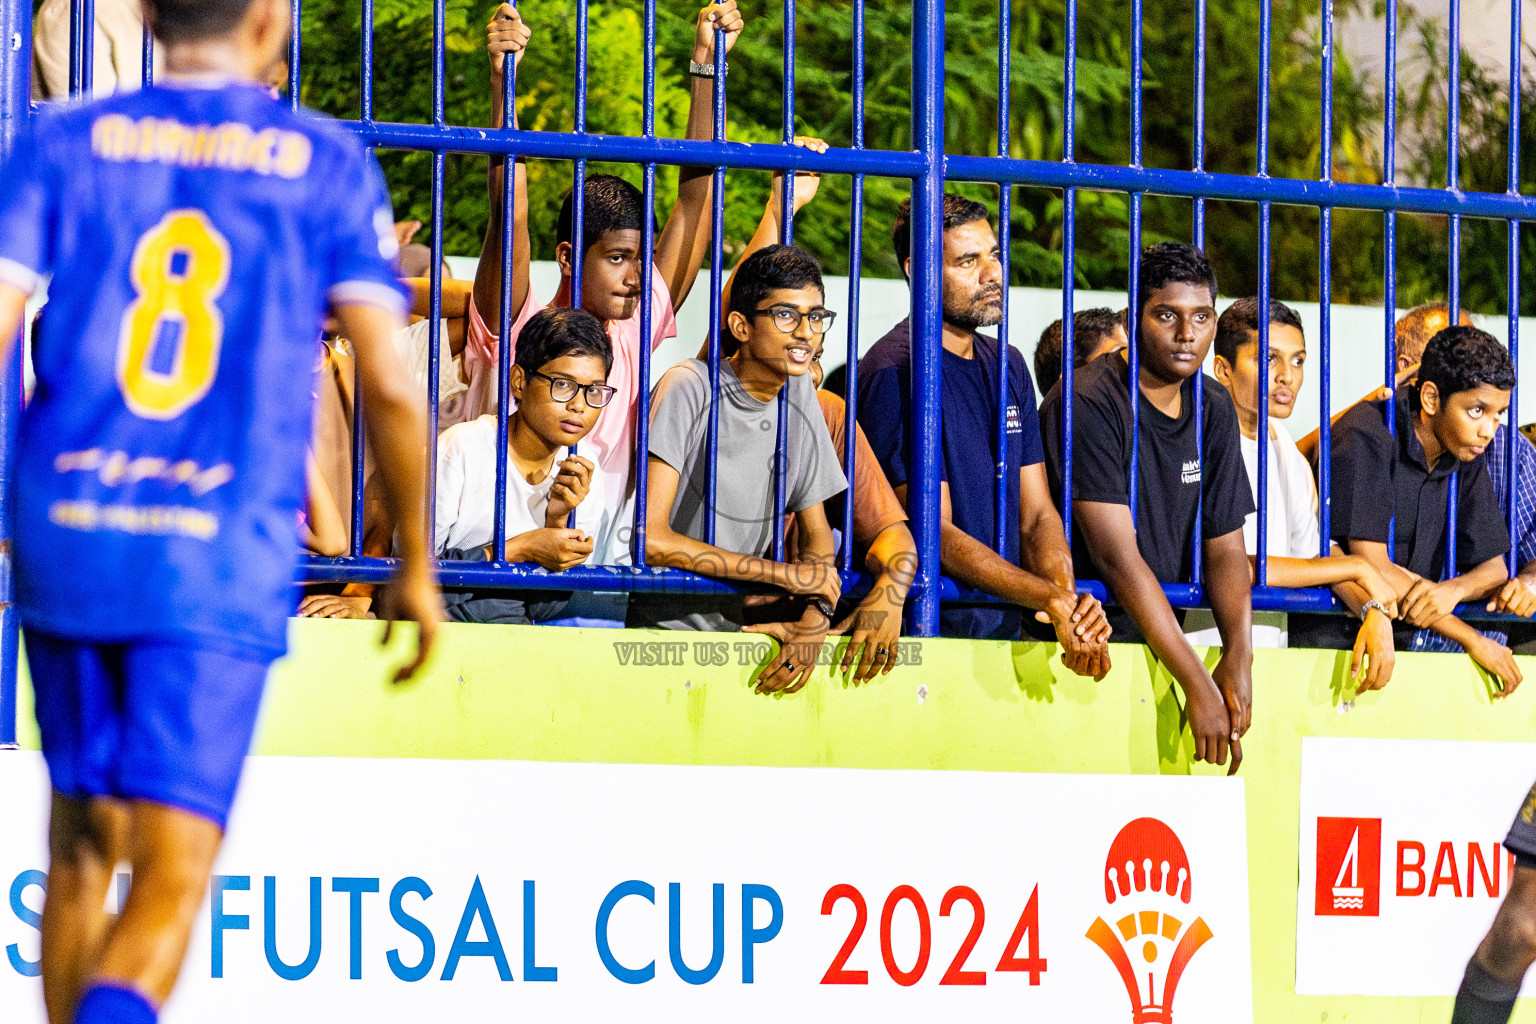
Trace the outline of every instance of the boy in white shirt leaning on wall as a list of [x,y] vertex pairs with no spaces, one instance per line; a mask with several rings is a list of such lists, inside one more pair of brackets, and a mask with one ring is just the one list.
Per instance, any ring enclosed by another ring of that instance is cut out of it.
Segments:
[[[1267,362],[1269,377],[1268,399],[1267,584],[1279,588],[1331,587],[1341,602],[1363,620],[1355,644],[1350,670],[1361,690],[1381,688],[1390,680],[1395,658],[1391,620],[1396,614],[1395,592],[1365,559],[1344,554],[1337,544],[1330,545],[1332,555],[1320,558],[1319,503],[1312,471],[1283,424],[1293,411],[1305,377],[1306,343],[1299,315],[1286,304],[1270,300]],[[1241,451],[1257,506],[1258,490],[1259,412],[1258,408],[1260,305],[1255,297],[1235,300],[1219,317],[1215,342],[1215,376],[1231,395],[1239,421]],[[1286,616],[1282,613],[1254,612],[1253,629],[1255,646],[1286,646]],[[1189,641],[1196,646],[1220,643],[1206,612],[1191,612],[1187,622]],[[1257,512],[1249,514],[1244,525],[1244,542],[1252,564],[1257,565]]]

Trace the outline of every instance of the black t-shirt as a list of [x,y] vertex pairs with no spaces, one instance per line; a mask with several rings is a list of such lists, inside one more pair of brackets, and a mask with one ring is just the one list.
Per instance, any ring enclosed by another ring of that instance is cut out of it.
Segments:
[[[1353,539],[1386,544],[1393,519],[1393,562],[1424,578],[1438,580],[1443,577],[1448,498],[1453,473],[1457,484],[1457,570],[1463,573],[1509,550],[1508,532],[1482,455],[1464,464],[1445,452],[1432,468],[1427,463],[1424,449],[1413,427],[1414,417],[1406,393],[1395,399],[1390,413],[1396,417],[1396,436],[1387,430],[1388,400],[1359,403],[1345,413],[1331,430],[1330,534],[1341,544]],[[1351,647],[1358,624],[1339,616],[1292,616],[1292,642],[1304,639],[1307,646]],[[1410,644],[1415,629],[1400,625],[1394,628],[1400,650]]]
[[[995,541],[997,464],[1006,458],[1006,502],[1003,558],[1019,565],[1019,468],[1044,461],[1033,383],[1020,351],[1009,346],[1007,426],[1007,451],[1000,458],[996,447],[998,340],[977,333],[971,360],[942,350],[941,476],[948,482],[953,524],[990,548]],[[882,337],[858,363],[858,422],[893,487],[906,483],[915,472],[910,434],[911,356],[910,321],[903,320]],[[1018,639],[1022,614],[1013,608],[950,608],[941,615],[941,635],[977,638]]]
[[[1240,448],[1238,422],[1229,394],[1218,382],[1207,377],[1204,390],[1203,459],[1197,444],[1192,379],[1182,385],[1180,416],[1169,418],[1139,393],[1138,495],[1135,519],[1138,545],[1143,560],[1162,583],[1182,583],[1191,580],[1194,525],[1199,512],[1204,538],[1219,537],[1240,529],[1255,506]],[[1110,353],[1079,369],[1075,374],[1073,500],[1129,505],[1133,434],[1128,364],[1118,353]],[[1062,492],[1062,394],[1059,382],[1044,399],[1040,413],[1050,485],[1058,503]],[[1105,580],[1080,529],[1073,529],[1073,553],[1077,578]],[[1118,636],[1127,636],[1128,616],[1113,616]]]

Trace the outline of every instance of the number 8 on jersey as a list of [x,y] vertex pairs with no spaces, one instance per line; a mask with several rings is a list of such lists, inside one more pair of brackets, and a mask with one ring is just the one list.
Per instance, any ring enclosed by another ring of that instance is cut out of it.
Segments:
[[[173,209],[137,241],[129,274],[137,297],[126,308],[122,322],[116,360],[117,380],[127,407],[137,416],[160,421],[175,419],[207,394],[216,376],[224,325],[215,301],[227,287],[231,260],[229,244],[201,209]],[[164,373],[155,368],[164,332],[175,332],[175,350]]]

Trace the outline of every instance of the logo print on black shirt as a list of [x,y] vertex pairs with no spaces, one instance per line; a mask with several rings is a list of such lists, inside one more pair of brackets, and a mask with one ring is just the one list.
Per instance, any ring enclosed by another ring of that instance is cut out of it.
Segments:
[[1181,480],[1183,484],[1199,483],[1201,479],[1201,468],[1199,459],[1192,459],[1184,462],[1182,467]]

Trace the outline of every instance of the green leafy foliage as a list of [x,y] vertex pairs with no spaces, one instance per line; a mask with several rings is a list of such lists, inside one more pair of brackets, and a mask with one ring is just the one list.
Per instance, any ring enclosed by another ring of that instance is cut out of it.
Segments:
[[[865,8],[864,118],[859,140],[853,121],[854,0],[818,0],[797,5],[795,130],[840,145],[899,150],[910,146],[911,5],[873,0]],[[1248,0],[1208,0],[1205,163],[1208,170],[1250,175],[1258,169],[1259,6]],[[1131,163],[1131,0],[1079,3],[1073,157],[1085,163]],[[1320,168],[1323,40],[1317,2],[1272,5],[1269,175],[1317,179]],[[1009,0],[1012,29],[1007,154],[1036,161],[1063,159],[1066,0]],[[1184,0],[1144,0],[1143,165],[1189,169],[1194,159],[1196,37],[1193,6]],[[947,0],[946,144],[951,154],[999,153],[997,0]],[[623,135],[642,133],[644,0],[593,0],[588,4],[587,131]],[[576,0],[523,0],[519,8],[534,34],[516,80],[519,124],[534,130],[570,131],[575,123]],[[374,102],[379,121],[432,122],[432,6],[419,0],[376,0]],[[782,5],[744,1],[748,27],[730,58],[728,137],[743,142],[775,142],[784,138]],[[326,112],[351,119],[359,115],[361,0],[308,0],[304,6],[303,99]],[[1417,145],[1399,164],[1398,182],[1443,185],[1445,121],[1445,45],[1432,22],[1404,12],[1402,38],[1428,68],[1414,94],[1397,97],[1403,130]],[[1338,181],[1380,182],[1382,90],[1335,48],[1331,176]],[[483,32],[494,5],[450,0],[445,15],[445,123],[483,127],[491,115]],[[1506,94],[1466,57],[1462,58],[1462,188],[1504,191]],[[1076,200],[1078,286],[1123,289],[1128,265],[1129,203],[1123,194],[1081,190]],[[1014,191],[1011,260],[1015,284],[1060,285],[1063,206],[1061,190],[1024,187]],[[1382,297],[1383,217],[1376,213],[1339,210],[1333,215],[1333,293],[1336,301],[1375,302]],[[686,68],[698,6],[659,0],[654,131],[662,137],[681,137],[689,110]],[[1315,209],[1279,206],[1272,209],[1272,289],[1278,297],[1317,299],[1319,217]],[[1205,239],[1226,295],[1257,291],[1258,207],[1250,203],[1209,202]],[[1444,218],[1398,216],[1398,301],[1405,303],[1444,295],[1447,248]],[[850,267],[852,179],[830,175],[796,225],[796,239],[836,274]],[[451,155],[445,187],[444,246],[449,253],[477,253],[486,223],[485,158]],[[1503,300],[1504,224],[1467,221],[1463,229],[1464,298],[1476,309],[1497,309]],[[898,276],[887,232],[907,181],[869,177],[864,196],[863,273]],[[567,163],[534,161],[529,166],[531,223],[536,259],[552,255],[555,213],[572,177]],[[400,217],[430,221],[432,157],[427,153],[380,153]],[[767,173],[732,170],[727,187],[726,259],[738,252],[753,229],[767,194]],[[1149,194],[1144,201],[1143,242],[1192,237],[1193,203]],[[675,193],[676,169],[663,167],[657,173],[656,209],[664,221]],[[1336,17],[1373,13],[1373,0],[1335,0]],[[952,187],[997,206],[996,186],[958,183]],[[639,184],[639,167],[591,164],[589,171],[619,173]],[[1521,301],[1536,310],[1536,280]]]

